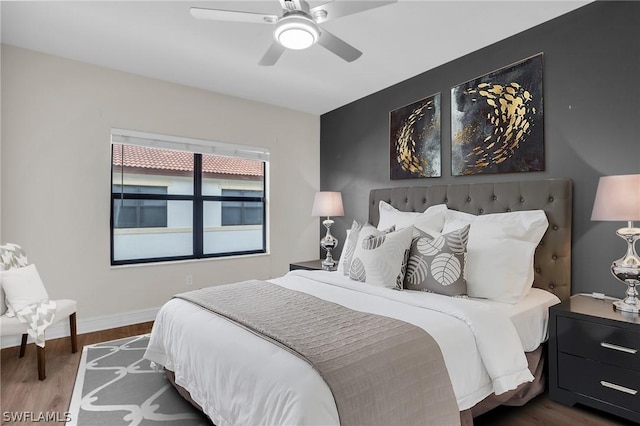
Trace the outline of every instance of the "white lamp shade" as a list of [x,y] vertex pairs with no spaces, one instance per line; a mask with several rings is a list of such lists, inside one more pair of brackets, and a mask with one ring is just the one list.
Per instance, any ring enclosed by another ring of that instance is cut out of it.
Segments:
[[622,175],[601,177],[598,184],[591,220],[606,221],[636,221],[640,220],[640,174]]
[[340,192],[324,191],[316,192],[312,210],[312,216],[344,216],[344,212],[341,193]]

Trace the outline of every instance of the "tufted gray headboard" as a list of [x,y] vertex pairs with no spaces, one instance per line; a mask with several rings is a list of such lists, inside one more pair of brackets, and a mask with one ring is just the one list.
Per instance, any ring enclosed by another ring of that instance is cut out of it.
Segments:
[[568,299],[571,294],[571,241],[572,219],[572,188],[571,181],[567,179],[549,179],[545,180],[514,182],[436,185],[413,187],[402,187],[371,190],[369,200],[369,222],[376,226],[379,219],[378,201],[384,200],[399,210],[421,212],[431,205],[444,204],[453,209],[473,214],[480,214],[539,209],[546,211],[549,227],[536,251],[534,262],[535,276],[533,286],[552,292],[562,300]]

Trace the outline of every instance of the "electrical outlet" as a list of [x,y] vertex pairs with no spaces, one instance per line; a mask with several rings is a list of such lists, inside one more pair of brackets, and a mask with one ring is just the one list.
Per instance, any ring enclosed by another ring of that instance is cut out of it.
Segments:
[[186,286],[192,286],[193,284],[193,276],[191,274],[187,274],[189,275],[186,275],[186,281],[185,279]]

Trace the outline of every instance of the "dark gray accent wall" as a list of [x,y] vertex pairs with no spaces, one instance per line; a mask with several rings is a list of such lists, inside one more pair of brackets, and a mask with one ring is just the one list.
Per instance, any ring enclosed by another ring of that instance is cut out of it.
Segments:
[[[640,172],[640,2],[624,1],[619,2],[595,2],[567,14],[325,114],[321,118],[321,189],[342,191],[346,217],[336,219],[332,232],[343,244],[346,230],[353,219],[363,221],[367,219],[369,189],[400,186],[478,182],[495,182],[567,177],[573,181],[574,201],[572,280],[572,293],[598,291],[621,298],[626,287],[609,273],[611,262],[624,254],[627,245],[614,232],[625,223],[589,221],[599,176]],[[453,86],[534,55],[543,51],[544,101],[544,122],[546,171],[540,172],[451,177],[450,90]],[[437,92],[442,92],[442,178],[389,180],[389,112]],[[469,37],[482,29],[468,28]],[[437,43],[446,43],[447,35],[443,34]],[[426,42],[423,54],[428,54],[429,46]],[[452,28],[457,33],[466,29]]]

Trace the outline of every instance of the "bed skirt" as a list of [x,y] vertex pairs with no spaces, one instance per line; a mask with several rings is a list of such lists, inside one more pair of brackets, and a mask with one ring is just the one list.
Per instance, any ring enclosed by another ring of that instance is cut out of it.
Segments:
[[164,370],[165,374],[168,379],[176,389],[181,396],[195,407],[200,411],[203,412],[202,407],[196,402],[191,398],[190,392],[175,382],[175,373],[172,371],[165,368]]

